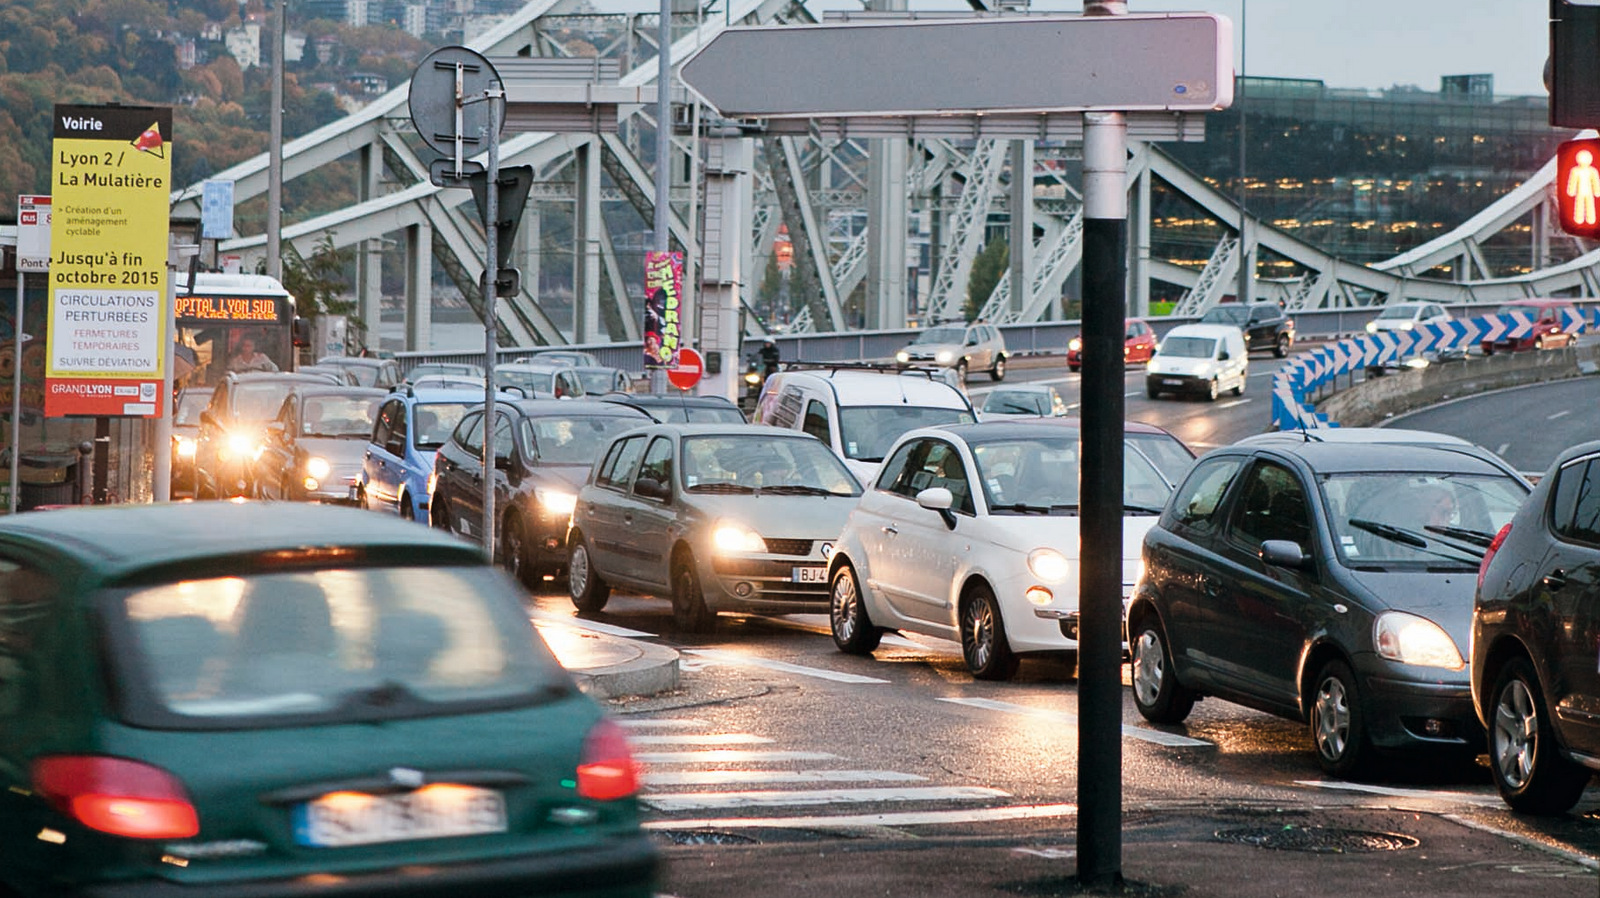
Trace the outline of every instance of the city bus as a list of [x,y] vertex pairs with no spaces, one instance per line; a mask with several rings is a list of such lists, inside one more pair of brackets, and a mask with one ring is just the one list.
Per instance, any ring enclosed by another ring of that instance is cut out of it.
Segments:
[[229,371],[294,371],[297,345],[304,345],[309,328],[296,314],[295,300],[277,280],[261,274],[196,273],[192,292],[181,274],[176,286],[175,315],[177,342],[175,349],[175,384],[180,388],[213,386]]

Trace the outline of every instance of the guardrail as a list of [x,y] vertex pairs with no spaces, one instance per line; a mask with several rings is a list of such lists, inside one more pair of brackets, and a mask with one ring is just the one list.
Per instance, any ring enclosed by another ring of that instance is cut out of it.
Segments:
[[[830,362],[887,359],[921,334],[921,329],[901,328],[814,334],[788,334],[772,336],[784,361]],[[1070,321],[999,325],[1012,354],[1065,354],[1068,342],[1080,333],[1080,321]],[[1377,316],[1382,307],[1355,308],[1293,312],[1297,334],[1303,338],[1338,338],[1364,332],[1366,324]],[[500,349],[496,354],[496,364],[532,356],[543,350],[559,348],[592,352],[604,364],[637,374],[643,371],[642,342],[622,342]],[[480,351],[405,351],[395,354],[403,370],[422,362],[458,362],[485,365],[486,353]],[[1161,339],[1172,327],[1197,321],[1194,317],[1162,316],[1145,318]],[[1457,318],[1480,316],[1499,307],[1499,303],[1447,306]],[[1600,312],[1600,299],[1572,300],[1579,308]],[[742,367],[742,357],[722,360],[724,366]],[[760,344],[747,339],[744,352]]]

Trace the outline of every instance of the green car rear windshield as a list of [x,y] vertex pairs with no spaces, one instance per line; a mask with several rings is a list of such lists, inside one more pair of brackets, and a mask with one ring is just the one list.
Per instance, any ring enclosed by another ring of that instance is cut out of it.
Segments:
[[526,704],[567,691],[569,680],[533,630],[511,587],[490,568],[466,567],[380,567],[261,573],[142,586],[110,596],[103,606],[125,719],[137,725],[176,729],[249,728],[423,716]]

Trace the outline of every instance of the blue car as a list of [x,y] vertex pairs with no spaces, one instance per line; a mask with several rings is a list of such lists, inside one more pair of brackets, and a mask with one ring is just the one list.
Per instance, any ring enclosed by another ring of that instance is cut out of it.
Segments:
[[450,389],[416,389],[401,385],[380,405],[372,435],[364,455],[362,471],[358,478],[359,503],[368,509],[397,513],[401,518],[426,522],[429,518],[429,479],[433,471],[435,451],[449,438],[466,411],[483,405],[482,391]]

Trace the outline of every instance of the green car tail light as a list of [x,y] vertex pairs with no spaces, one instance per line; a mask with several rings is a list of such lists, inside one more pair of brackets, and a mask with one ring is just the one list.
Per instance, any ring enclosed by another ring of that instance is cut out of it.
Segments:
[[47,800],[53,807],[90,829],[130,838],[165,839],[193,837],[199,830],[197,813],[178,778],[164,770],[138,761],[102,756],[48,756],[33,761],[32,780],[35,791]]
[[581,797],[599,801],[610,801],[633,796],[639,789],[638,771],[622,727],[609,720],[602,720],[586,735],[577,772],[577,792]]

